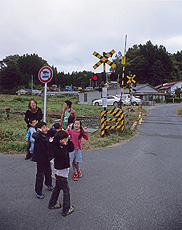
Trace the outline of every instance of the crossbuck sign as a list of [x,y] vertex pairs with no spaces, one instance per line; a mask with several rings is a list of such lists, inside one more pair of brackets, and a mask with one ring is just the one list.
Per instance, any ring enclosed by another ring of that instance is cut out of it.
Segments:
[[114,48],[113,50],[109,51],[111,52],[105,53],[103,54],[105,55],[101,55],[95,51],[94,51],[93,55],[100,59],[100,61],[96,63],[93,67],[95,69],[100,66],[100,65],[105,63],[109,65],[113,68],[115,68],[116,64],[115,64],[107,59],[110,57],[112,57],[112,56],[115,52]]

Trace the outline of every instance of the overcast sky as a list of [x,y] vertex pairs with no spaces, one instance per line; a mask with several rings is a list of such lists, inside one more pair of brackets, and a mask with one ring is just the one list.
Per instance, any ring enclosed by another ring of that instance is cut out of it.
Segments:
[[[127,49],[136,44],[145,44],[149,39],[155,45],[163,45],[169,53],[175,53],[182,50],[182,1],[151,1],[145,0],[141,1],[135,0],[131,1],[127,0],[0,0],[0,13],[1,17],[0,24],[0,61],[7,56],[17,54],[21,55],[26,54],[37,54],[44,59],[47,60],[49,65],[57,67],[59,72],[72,73],[72,71],[87,71],[102,72],[103,67],[101,66],[94,70],[93,65],[100,60],[93,55],[94,50],[101,54],[112,50],[124,52],[125,35],[127,35]],[[108,66],[106,70],[110,70]]]

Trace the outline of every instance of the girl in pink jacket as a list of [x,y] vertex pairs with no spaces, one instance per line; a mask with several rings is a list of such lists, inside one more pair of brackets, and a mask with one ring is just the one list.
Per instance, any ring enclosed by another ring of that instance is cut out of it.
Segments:
[[81,123],[81,121],[77,120],[75,120],[73,124],[73,126],[71,130],[71,126],[67,126],[69,127],[65,130],[70,136],[72,143],[73,141],[74,147],[74,151],[69,153],[70,155],[70,163],[72,163],[72,165],[74,173],[73,180],[77,181],[82,175],[80,168],[80,164],[82,161],[82,156],[81,151],[82,147],[81,142],[82,137],[86,140],[88,140],[88,135],[87,128],[86,126],[83,130]]

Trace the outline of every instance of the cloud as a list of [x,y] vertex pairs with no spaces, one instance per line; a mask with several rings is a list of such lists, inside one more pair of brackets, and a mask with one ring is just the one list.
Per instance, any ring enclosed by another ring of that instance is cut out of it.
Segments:
[[[181,49],[181,43],[180,39],[182,35],[179,25],[182,20],[181,7],[182,2],[176,1],[133,1],[115,0],[111,1],[107,0],[54,0],[50,1],[46,0],[1,0],[0,43],[1,43],[0,54],[0,60],[9,55],[17,54],[22,55],[28,53],[35,53],[47,60],[49,64],[58,67],[58,71],[68,72],[85,70],[94,71],[93,66],[98,60],[92,55],[95,50],[100,53],[107,52],[113,49],[117,52],[120,51],[123,53],[125,36],[127,33],[127,48],[131,47],[135,44],[145,44],[149,39],[153,43],[159,45],[164,45],[169,52],[173,53]],[[100,68],[95,71],[102,71]]]

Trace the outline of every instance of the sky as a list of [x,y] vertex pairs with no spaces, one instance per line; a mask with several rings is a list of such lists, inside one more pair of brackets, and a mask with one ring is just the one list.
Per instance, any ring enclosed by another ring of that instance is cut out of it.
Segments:
[[[125,0],[0,0],[1,17],[0,24],[0,61],[8,56],[17,54],[21,56],[25,54],[37,54],[48,62],[50,66],[57,67],[58,72],[68,73],[83,71],[103,72],[103,65],[99,66],[95,71],[93,66],[100,60],[92,54],[95,51],[100,54],[110,52],[113,48],[116,52],[113,57],[119,52],[124,53],[126,35],[127,35],[126,46],[126,51],[134,45],[143,45],[150,40],[153,45],[164,45],[168,53],[172,54],[182,50],[182,1],[173,1]],[[108,64],[105,71],[109,71]]]

